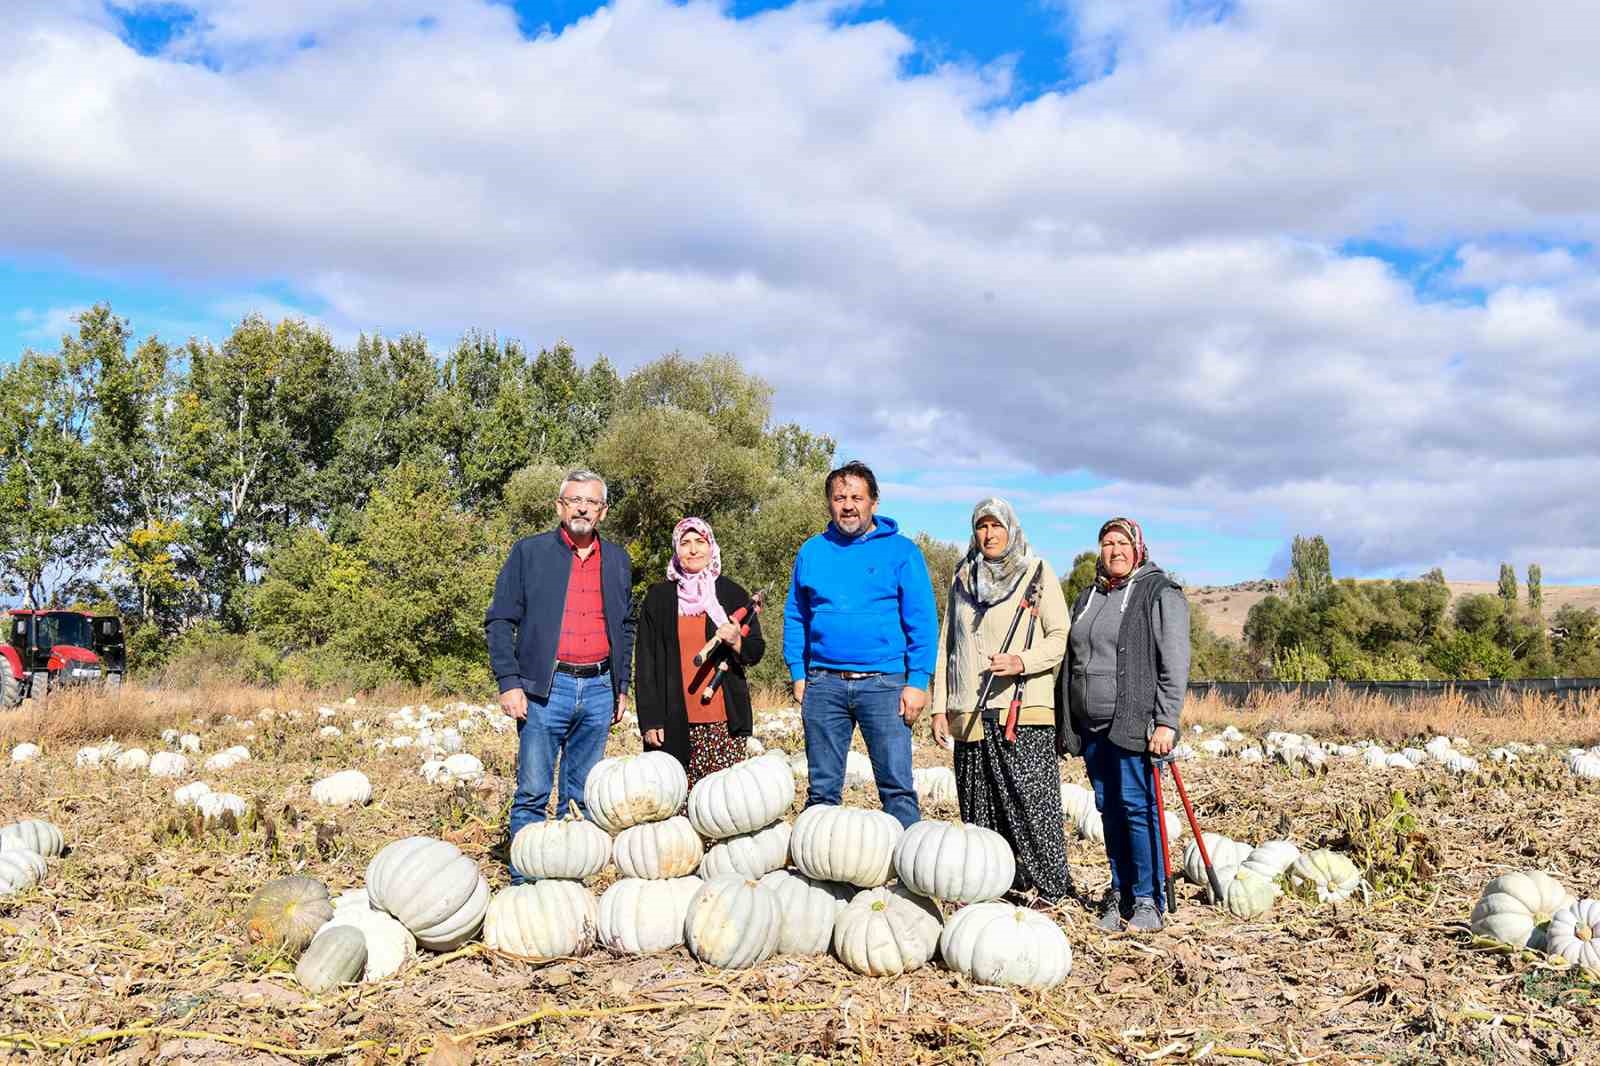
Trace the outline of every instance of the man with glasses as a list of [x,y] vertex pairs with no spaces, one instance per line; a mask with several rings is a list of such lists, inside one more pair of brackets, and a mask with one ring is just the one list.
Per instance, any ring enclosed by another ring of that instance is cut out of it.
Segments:
[[[576,470],[564,477],[556,498],[557,529],[519,539],[499,573],[485,624],[491,666],[499,684],[501,709],[518,723],[517,786],[509,817],[511,839],[526,824],[545,821],[558,758],[560,765],[557,811],[566,811],[573,801],[587,815],[583,789],[590,769],[601,759],[611,726],[622,719],[630,681],[635,622],[631,604],[632,562],[622,545],[600,539],[596,530],[607,512],[607,486],[592,470]],[[513,868],[512,883],[523,880]]]
[[824,483],[832,520],[826,530],[805,541],[797,556],[785,608],[783,645],[796,699],[801,705],[809,774],[806,805],[840,803],[847,752],[858,726],[867,747],[883,809],[907,827],[919,820],[919,803],[913,786],[911,728],[929,701],[929,681],[935,669],[939,625],[931,582],[921,551],[891,519],[877,514],[878,486],[872,470],[854,460],[831,472]]

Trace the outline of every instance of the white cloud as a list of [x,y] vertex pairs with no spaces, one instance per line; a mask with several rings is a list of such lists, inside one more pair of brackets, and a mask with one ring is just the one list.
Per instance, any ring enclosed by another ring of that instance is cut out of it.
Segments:
[[88,308],[84,306],[54,306],[45,309],[23,308],[14,312],[13,317],[20,327],[18,334],[25,339],[38,342],[43,346],[53,346],[65,335],[77,333],[76,317]]
[[[890,24],[834,25],[829,4],[805,4],[736,22],[715,3],[621,0],[553,36],[522,39],[507,8],[471,0],[203,1],[193,30],[164,58],[137,56],[91,8],[30,4],[1,12],[0,182],[10,193],[0,243],[96,266],[150,265],[175,276],[291,279],[338,337],[371,328],[445,336],[474,324],[542,342],[561,336],[630,365],[666,350],[732,350],[778,386],[782,409],[907,465],[1089,470],[1114,486],[1058,505],[1177,514],[1196,528],[1325,532],[1348,565],[1378,570],[1446,555],[1483,560],[1538,547],[1550,578],[1599,572],[1600,535],[1584,478],[1600,455],[1600,274],[1575,248],[1595,238],[1600,202],[1586,145],[1600,139],[1599,11],[1575,1],[1528,11],[1489,0],[1242,1],[1229,19],[1170,20],[1168,3],[1073,4],[1080,69],[1114,69],[1080,90],[1006,107],[1006,72],[945,66],[924,78],[899,75],[910,41]],[[1453,281],[1489,290],[1483,302],[1424,301],[1380,260],[1338,254],[1345,241],[1376,236],[1397,244],[1463,244]]]

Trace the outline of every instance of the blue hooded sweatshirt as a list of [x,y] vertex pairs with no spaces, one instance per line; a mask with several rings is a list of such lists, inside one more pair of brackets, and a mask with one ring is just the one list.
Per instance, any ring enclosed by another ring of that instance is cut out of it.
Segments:
[[832,526],[805,541],[796,557],[791,587],[786,600],[783,650],[792,680],[802,680],[808,667],[889,673],[906,672],[908,685],[927,689],[935,668],[939,626],[930,578],[920,548],[911,540],[899,534],[896,521],[878,514],[871,532],[848,538]]

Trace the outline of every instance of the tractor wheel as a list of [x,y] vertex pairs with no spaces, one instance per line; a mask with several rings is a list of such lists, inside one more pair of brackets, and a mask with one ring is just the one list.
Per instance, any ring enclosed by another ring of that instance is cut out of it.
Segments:
[[50,675],[48,671],[34,671],[31,675],[29,690],[29,697],[35,699],[42,699],[48,695],[50,688]]
[[13,709],[21,703],[23,698],[21,681],[12,671],[9,660],[0,655],[0,709]]
[[121,689],[123,681],[123,674],[119,672],[113,672],[107,674],[105,678],[105,687],[113,692]]

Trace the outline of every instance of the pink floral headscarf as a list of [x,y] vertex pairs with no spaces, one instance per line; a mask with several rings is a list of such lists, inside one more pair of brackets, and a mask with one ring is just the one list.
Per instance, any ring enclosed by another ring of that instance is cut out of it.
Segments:
[[[687,517],[676,524],[672,536],[673,555],[667,569],[667,576],[677,584],[678,613],[682,616],[706,614],[718,628],[729,621],[727,614],[715,595],[715,582],[721,571],[721,557],[720,548],[708,523],[697,517]],[[683,534],[690,531],[698,533],[706,540],[709,547],[709,560],[707,566],[696,574],[690,574],[682,569],[677,556],[677,550]]]

